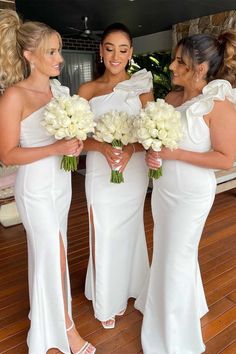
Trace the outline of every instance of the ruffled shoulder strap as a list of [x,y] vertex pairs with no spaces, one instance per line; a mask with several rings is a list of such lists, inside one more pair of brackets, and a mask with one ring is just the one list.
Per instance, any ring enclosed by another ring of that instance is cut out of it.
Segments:
[[153,80],[151,72],[149,72],[145,69],[143,69],[133,74],[129,80],[126,80],[119,83],[117,85],[114,89],[114,91],[121,90],[129,93],[135,95],[141,95],[139,94],[150,92],[153,86]]
[[[187,108],[186,110],[187,126],[190,138],[196,143],[200,144],[203,143],[205,138],[209,138],[209,127],[205,123],[203,117],[212,111],[215,101],[223,101],[226,99],[235,104],[236,104],[236,89],[233,89],[231,85],[228,81],[224,80],[213,80],[204,87],[202,93],[189,102],[186,102]],[[183,109],[185,105],[184,103]]]
[[53,97],[57,98],[63,96],[68,96],[70,95],[70,91],[68,87],[64,86],[62,86],[60,82],[56,79],[51,79],[50,82],[51,89],[52,91]]
[[211,112],[214,106],[214,101],[223,101],[227,99],[236,105],[236,89],[233,89],[231,85],[227,80],[214,80],[207,84],[203,89],[202,94],[198,97],[197,101],[190,105],[188,112],[191,116],[203,116]]

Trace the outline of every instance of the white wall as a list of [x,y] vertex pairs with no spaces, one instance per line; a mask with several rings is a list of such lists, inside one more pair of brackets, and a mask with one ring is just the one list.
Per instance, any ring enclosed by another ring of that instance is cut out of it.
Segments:
[[134,54],[139,54],[157,51],[167,50],[171,50],[172,46],[172,30],[167,30],[169,31],[165,31],[152,34],[133,38]]

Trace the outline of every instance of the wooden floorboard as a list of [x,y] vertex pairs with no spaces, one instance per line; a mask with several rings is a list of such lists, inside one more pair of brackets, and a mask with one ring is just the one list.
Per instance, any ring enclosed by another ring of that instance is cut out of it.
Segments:
[[[206,345],[206,354],[236,354],[236,211],[236,188],[217,195],[205,227],[199,250],[199,261],[209,308],[209,312],[202,320],[203,335]],[[130,300],[125,315],[118,318],[115,329],[105,331],[94,317],[91,303],[84,297],[83,290],[89,249],[88,242],[88,222],[84,189],[84,177],[76,173],[73,177],[73,198],[69,217],[68,234],[68,255],[71,279],[73,302],[73,311],[75,323],[82,336],[96,345],[98,354],[133,354],[142,353],[140,335],[142,316],[133,306],[134,300]],[[27,354],[26,337],[29,325],[28,317],[27,260],[27,254],[25,233],[22,224],[8,228],[0,227],[0,258],[1,262],[0,273],[0,354]],[[152,231],[153,225],[150,206],[150,197],[152,193],[148,192],[145,203],[145,227],[150,258],[152,253]],[[47,354],[60,354],[58,350],[52,349]]]

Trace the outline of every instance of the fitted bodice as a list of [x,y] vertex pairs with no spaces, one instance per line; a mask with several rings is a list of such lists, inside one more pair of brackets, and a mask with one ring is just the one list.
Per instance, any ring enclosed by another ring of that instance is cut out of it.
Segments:
[[204,116],[211,112],[214,106],[214,101],[222,101],[226,99],[236,104],[236,89],[232,89],[232,88],[229,82],[225,80],[213,80],[203,88],[203,92],[198,96],[186,102],[182,105],[176,108],[181,114],[181,118],[184,130],[184,135],[182,140],[180,144],[180,148],[192,151],[201,152],[209,151],[211,148],[211,143],[210,132],[209,128],[204,119]]
[[[181,112],[181,118],[184,130],[183,137],[179,145],[179,147],[185,150],[196,152],[206,152],[212,150],[210,130],[204,119],[204,116],[210,113],[214,107],[215,101],[223,101],[227,99],[232,102],[236,103],[236,91],[231,86],[229,82],[224,80],[214,80],[205,86],[202,93],[193,99],[186,102],[175,109]],[[177,160],[163,160],[163,176],[155,182],[157,183],[159,189],[167,190],[174,194],[188,195],[190,194],[195,195],[196,190],[201,190],[201,192],[207,194],[210,190],[214,189],[216,184],[214,170]]]
[[111,93],[91,98],[90,103],[91,108],[95,115],[95,120],[101,115],[111,110],[114,110],[126,112],[131,115],[137,115],[141,108],[141,102],[139,98],[140,94],[149,92],[152,88],[152,74],[144,69],[132,75],[131,79],[120,82],[116,85]]
[[[43,106],[25,118],[21,121],[20,144],[23,147],[32,147],[45,146],[54,142],[55,140],[54,136],[49,136],[45,128],[41,126],[41,122],[43,118],[45,109],[46,106]],[[50,80],[50,85],[53,97],[57,97],[65,95],[69,95],[69,88],[60,85],[59,81],[55,80]]]

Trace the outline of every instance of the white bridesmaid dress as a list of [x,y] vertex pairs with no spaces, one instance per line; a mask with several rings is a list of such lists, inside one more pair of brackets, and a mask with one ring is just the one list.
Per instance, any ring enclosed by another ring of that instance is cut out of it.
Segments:
[[[145,290],[134,305],[144,313],[142,332],[142,343],[144,354],[199,354],[205,352],[205,346],[202,339],[200,318],[207,312],[207,308],[198,263],[198,246],[205,222],[214,200],[216,184],[214,170],[199,167],[179,161],[163,161],[163,176],[154,182],[152,198],[152,210],[155,224],[154,229],[154,247],[149,286],[145,305]],[[205,152],[211,150],[211,144],[209,128],[202,117],[213,109],[215,99],[222,101],[226,98],[236,103],[236,92],[226,80],[214,80],[204,87],[202,94],[176,108],[180,111],[185,130],[185,134],[180,147],[187,150],[199,152]]]
[[[71,200],[71,174],[60,169],[61,156],[51,156],[19,167],[15,187],[15,197],[20,216],[27,233],[28,253],[29,290],[30,300],[30,312],[29,316],[31,323],[27,340],[29,348],[29,354],[45,354],[51,348],[59,348],[62,353],[71,354],[67,338],[62,288],[60,262],[60,240],[59,235],[61,235],[66,251],[67,245],[66,235],[67,231],[67,218]],[[21,147],[37,147],[51,144],[55,141],[54,137],[48,136],[44,127],[39,124],[43,118],[45,105],[21,121],[20,143]],[[51,80],[52,95],[56,97],[69,94],[69,90],[65,87],[61,86],[57,80]],[[69,315],[71,316],[71,301],[69,275],[67,266],[66,279],[67,298]]]
[[[101,321],[106,321],[126,308],[129,297],[137,298],[141,290],[144,281],[149,274],[149,265],[143,219],[143,210],[148,184],[147,170],[144,159],[145,153],[141,152],[133,154],[124,171],[124,183],[116,184],[110,182],[111,170],[104,156],[98,152],[88,152],[86,166],[86,192],[88,208],[90,215],[92,210],[94,233],[92,225],[90,225],[90,256],[86,280],[85,294],[93,303],[95,317]],[[112,93],[92,98],[89,102],[97,120],[103,114],[111,110],[123,111],[133,115],[138,114],[141,108],[140,94],[149,92],[152,88],[152,75],[144,69],[133,75],[130,79],[119,83],[114,89]]]

